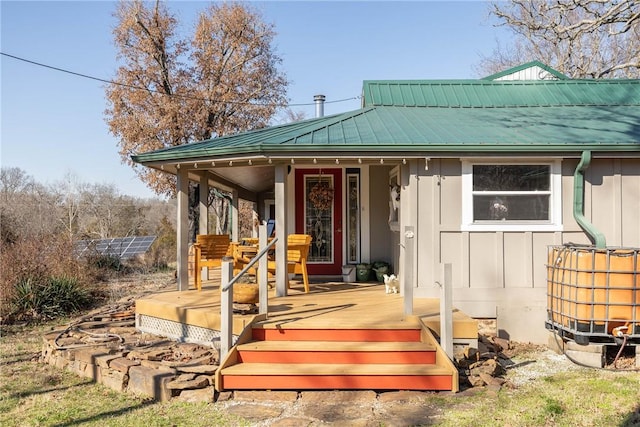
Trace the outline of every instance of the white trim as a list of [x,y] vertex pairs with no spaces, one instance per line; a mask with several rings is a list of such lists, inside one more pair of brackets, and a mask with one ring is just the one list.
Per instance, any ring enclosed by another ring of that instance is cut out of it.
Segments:
[[[462,218],[460,231],[536,231],[541,232],[563,231],[562,216],[562,190],[561,159],[540,159],[504,158],[496,159],[481,158],[477,159],[461,159],[462,165]],[[492,222],[474,223],[473,216],[473,166],[479,164],[502,164],[525,165],[541,164],[550,166],[551,181],[550,196],[550,221],[507,222],[501,221]]]
[[[356,169],[354,168],[343,168],[343,204],[342,215],[343,255],[343,265],[356,264],[361,263],[361,254],[362,250],[361,245],[362,221],[361,217],[362,213],[361,176],[361,173],[348,173],[346,169]],[[357,249],[356,260],[354,261],[349,260],[349,252],[350,238],[349,234],[350,230],[349,215],[349,184],[348,180],[350,176],[354,176],[357,178],[358,190],[358,224],[356,224],[355,228],[357,235]]]
[[370,166],[363,164],[361,165],[356,165],[353,167],[359,167],[361,174],[361,195],[361,239],[360,258],[362,263],[370,263],[370,212]]

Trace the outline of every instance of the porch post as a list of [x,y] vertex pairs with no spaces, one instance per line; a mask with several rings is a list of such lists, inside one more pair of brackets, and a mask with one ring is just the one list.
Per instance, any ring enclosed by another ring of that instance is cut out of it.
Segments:
[[[199,213],[198,234],[208,234],[208,201],[209,189],[207,172],[202,172],[200,176],[199,185]],[[194,271],[194,275],[200,273],[202,280],[209,280],[209,267],[205,267],[199,272]]]
[[199,225],[198,229],[200,234],[208,234],[208,200],[209,192],[208,177],[206,171],[200,176],[199,189]]
[[413,314],[413,288],[417,285],[418,253],[417,249],[418,231],[417,223],[418,213],[418,188],[417,171],[418,165],[417,160],[411,159],[405,164],[401,165],[400,172],[401,189],[400,204],[400,216],[399,220],[400,224],[401,260],[400,264],[401,268],[400,276],[401,284],[404,300],[404,314],[409,315]]
[[440,344],[449,357],[449,358],[453,359],[453,346],[452,293],[452,263],[446,263],[444,264],[440,264],[440,269],[439,278],[443,281],[439,283],[441,289],[440,292]]
[[279,164],[275,166],[275,184],[274,188],[275,198],[275,218],[276,224],[275,228],[278,239],[276,243],[276,296],[286,296],[288,289],[288,276],[286,259],[287,251],[287,211],[286,207],[287,203],[287,165],[283,164]]
[[238,191],[234,189],[231,193],[232,197],[230,208],[231,208],[231,239],[234,241],[239,241],[239,204]]
[[414,281],[413,272],[413,266],[416,262],[414,252],[415,231],[413,226],[404,226],[400,237],[404,251],[404,256],[403,273],[401,276],[401,289],[403,296],[403,313],[406,315],[413,315],[413,285]]
[[189,240],[188,201],[188,174],[186,170],[180,169],[177,174],[177,283],[179,291],[183,291],[188,290],[189,285],[188,280],[188,254]]

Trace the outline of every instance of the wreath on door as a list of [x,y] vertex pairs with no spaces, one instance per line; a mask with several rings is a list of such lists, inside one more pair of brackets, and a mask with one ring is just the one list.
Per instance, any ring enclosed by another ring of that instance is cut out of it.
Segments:
[[325,211],[331,208],[334,195],[334,189],[329,186],[329,184],[321,180],[314,185],[311,189],[309,193],[309,199],[316,210],[321,211]]

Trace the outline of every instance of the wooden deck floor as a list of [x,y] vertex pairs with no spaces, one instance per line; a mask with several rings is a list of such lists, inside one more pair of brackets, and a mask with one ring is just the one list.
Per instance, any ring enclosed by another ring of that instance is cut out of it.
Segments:
[[[278,328],[282,327],[306,329],[311,328],[331,328],[335,329],[365,327],[370,329],[381,328],[405,328],[408,322],[403,313],[403,297],[398,294],[386,294],[384,285],[377,283],[312,282],[310,293],[305,294],[301,283],[293,284],[287,297],[275,297],[274,289],[270,291],[269,299],[268,318],[262,322],[264,328]],[[220,330],[220,303],[219,280],[211,280],[203,283],[203,290],[173,291],[161,292],[136,300],[136,313],[161,319],[216,330]],[[437,334],[440,330],[439,299],[415,298],[413,314],[418,317]],[[477,339],[477,322],[458,310],[454,308],[453,318],[454,322],[453,331],[454,340],[470,340]],[[239,334],[252,321],[255,315],[234,315],[233,334]]]

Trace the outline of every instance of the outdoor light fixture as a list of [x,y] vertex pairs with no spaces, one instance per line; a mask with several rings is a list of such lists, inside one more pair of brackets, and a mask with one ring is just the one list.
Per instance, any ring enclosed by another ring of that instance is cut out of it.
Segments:
[[212,168],[213,167],[215,167],[215,163],[213,160],[211,163]]
[[381,165],[384,164],[384,159],[381,158],[379,162],[380,162]]
[[176,169],[180,170],[178,169],[180,169],[180,164],[176,164]]
[[252,161],[250,158],[248,161],[249,166],[250,165],[252,165]]
[[424,168],[426,172],[429,168],[429,164],[430,158],[425,158],[425,168]]
[[194,163],[194,168],[197,169],[198,168],[198,164],[196,163]]
[[295,164],[295,159],[292,158],[291,160],[291,164]]
[[340,164],[339,163],[339,159],[336,159],[335,162],[336,165]]
[[315,164],[317,163],[317,159],[315,157],[313,160],[314,165]]
[[360,158],[358,158],[358,163],[361,164],[362,164],[362,159]]
[[233,161],[229,161],[229,166],[232,166],[233,165]]

